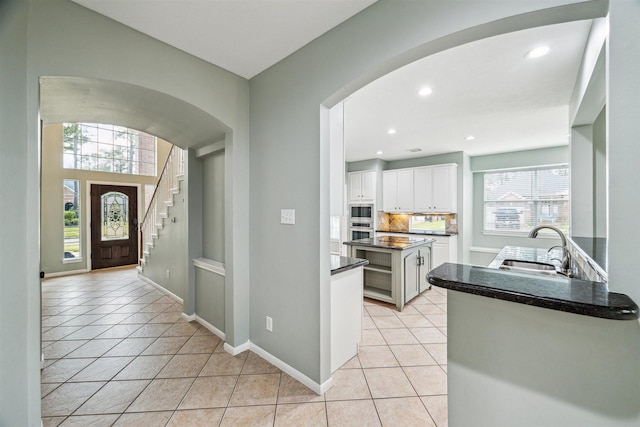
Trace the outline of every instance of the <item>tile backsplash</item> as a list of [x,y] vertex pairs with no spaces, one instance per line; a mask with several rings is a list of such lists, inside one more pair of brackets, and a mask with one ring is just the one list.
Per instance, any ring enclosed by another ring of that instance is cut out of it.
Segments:
[[567,246],[571,259],[571,269],[575,278],[583,280],[598,282],[607,282],[608,278],[607,273],[593,260],[572,241],[568,238]]
[[[377,229],[381,231],[396,232],[409,232],[410,224],[410,218],[415,215],[409,214],[392,214],[380,211],[377,215]],[[445,220],[445,232],[452,233],[457,233],[457,214],[421,214],[415,216],[428,217],[432,217]]]

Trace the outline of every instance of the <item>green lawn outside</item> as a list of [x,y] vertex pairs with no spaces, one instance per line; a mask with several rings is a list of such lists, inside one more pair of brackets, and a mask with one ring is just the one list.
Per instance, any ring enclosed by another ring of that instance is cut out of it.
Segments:
[[413,229],[425,230],[436,231],[445,231],[445,220],[438,220],[440,221],[435,221],[427,222],[427,221],[420,223],[414,223],[413,225]]
[[64,251],[66,252],[79,253],[79,248],[80,250],[79,243],[75,242],[77,243],[71,243],[69,244],[65,243],[64,247]]
[[73,226],[65,226],[64,229],[64,238],[79,238],[79,227],[80,226],[77,225]]

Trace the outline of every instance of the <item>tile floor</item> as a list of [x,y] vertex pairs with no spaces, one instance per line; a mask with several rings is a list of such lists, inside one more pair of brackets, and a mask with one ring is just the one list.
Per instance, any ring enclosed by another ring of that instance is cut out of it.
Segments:
[[221,340],[199,324],[186,322],[181,315],[181,305],[137,277],[136,269],[128,268],[43,280],[43,349],[46,365],[42,373],[42,415],[45,426],[271,426],[447,426],[446,337],[446,292],[435,288],[414,299],[401,313],[388,305],[369,300],[364,301],[363,337],[359,354],[334,374],[334,385],[324,396],[319,396],[254,353],[247,351],[234,357],[225,352]]

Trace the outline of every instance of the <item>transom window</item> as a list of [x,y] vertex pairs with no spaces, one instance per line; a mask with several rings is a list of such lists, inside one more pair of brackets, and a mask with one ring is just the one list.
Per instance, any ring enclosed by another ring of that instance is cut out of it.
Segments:
[[65,123],[63,127],[63,160],[64,168],[127,174],[156,176],[156,137],[140,131],[124,127],[106,124],[84,123]]
[[569,171],[567,166],[560,167],[484,172],[484,231],[493,232],[527,232],[539,225],[552,225],[569,234],[570,221],[569,190]]

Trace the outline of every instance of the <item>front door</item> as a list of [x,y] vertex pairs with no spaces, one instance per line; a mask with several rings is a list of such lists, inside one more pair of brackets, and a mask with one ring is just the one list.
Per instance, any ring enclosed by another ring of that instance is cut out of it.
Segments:
[[130,186],[107,185],[91,184],[91,227],[92,269],[97,269],[134,264],[138,263],[137,200],[137,188]]

